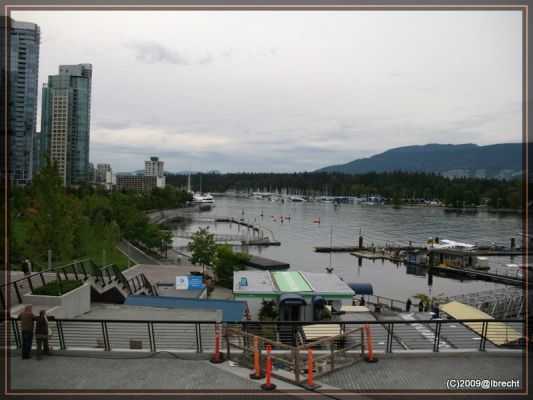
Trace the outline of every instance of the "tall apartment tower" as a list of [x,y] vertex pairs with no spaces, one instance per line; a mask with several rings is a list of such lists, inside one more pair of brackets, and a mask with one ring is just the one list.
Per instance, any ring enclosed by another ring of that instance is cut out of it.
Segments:
[[[2,101],[2,109],[7,108],[8,114],[8,176],[11,185],[23,185],[31,180],[34,166],[33,161],[34,152],[33,148],[36,132],[36,125],[38,90],[38,70],[39,64],[40,30],[36,24],[16,21],[9,18],[7,22],[8,42],[7,64],[8,68],[8,87],[7,107]],[[2,25],[2,37],[6,28]]]
[[145,176],[156,176],[160,178],[164,177],[164,163],[163,161],[159,161],[159,157],[151,157],[149,161],[145,161]]
[[92,64],[80,64],[76,65],[60,65],[58,75],[49,76],[47,84],[43,85],[42,98],[42,109],[41,128],[42,140],[41,147],[57,165],[64,182],[67,186],[80,184],[88,181],[89,167],[90,119],[92,72]]

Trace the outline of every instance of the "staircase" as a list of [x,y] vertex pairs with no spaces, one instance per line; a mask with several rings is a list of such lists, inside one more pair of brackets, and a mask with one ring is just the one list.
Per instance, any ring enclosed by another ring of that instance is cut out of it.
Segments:
[[9,309],[13,312],[21,308],[20,306],[23,302],[23,295],[31,293],[35,289],[51,281],[74,280],[81,280],[90,284],[91,288],[91,302],[102,302],[123,303],[126,297],[131,294],[159,295],[142,272],[127,280],[115,264],[100,268],[90,258],[53,269],[44,270],[0,286],[0,298],[4,309]]

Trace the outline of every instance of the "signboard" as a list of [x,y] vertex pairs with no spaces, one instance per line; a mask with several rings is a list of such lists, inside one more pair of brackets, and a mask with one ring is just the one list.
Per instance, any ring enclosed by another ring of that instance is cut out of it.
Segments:
[[188,276],[176,276],[176,289],[181,290],[201,290],[203,287],[203,281],[202,276],[197,276],[192,275]]

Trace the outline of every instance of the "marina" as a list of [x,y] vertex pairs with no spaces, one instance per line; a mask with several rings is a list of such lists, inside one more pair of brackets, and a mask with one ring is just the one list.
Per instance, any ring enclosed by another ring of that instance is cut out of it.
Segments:
[[[484,245],[509,246],[510,238],[517,238],[516,246],[523,245],[519,233],[522,227],[521,215],[478,212],[474,214],[450,214],[437,207],[424,207],[395,209],[387,206],[369,207],[358,204],[341,204],[336,207],[320,202],[280,202],[218,197],[216,208],[207,212],[185,215],[168,226],[174,231],[174,248],[183,252],[188,240],[180,238],[180,232],[195,232],[198,228],[209,226],[212,233],[238,235],[243,232],[260,239],[257,229],[253,235],[253,226],[281,245],[275,246],[233,244],[234,250],[290,264],[290,269],[314,272],[326,272],[331,254],[331,263],[334,273],[348,282],[371,282],[376,293],[399,299],[418,293],[443,293],[449,296],[505,288],[506,284],[493,281],[485,281],[469,275],[436,270],[429,276],[427,267],[407,264],[395,258],[397,249],[426,248],[428,237],[444,237],[472,244],[477,240],[480,247]],[[489,273],[501,274],[505,264],[523,263],[523,257],[511,252],[482,248],[479,253],[488,254]],[[328,248],[359,251],[359,236],[364,236],[364,251],[353,256],[348,252],[328,252]],[[281,215],[291,218],[280,221]],[[313,223],[320,218],[321,224]]]

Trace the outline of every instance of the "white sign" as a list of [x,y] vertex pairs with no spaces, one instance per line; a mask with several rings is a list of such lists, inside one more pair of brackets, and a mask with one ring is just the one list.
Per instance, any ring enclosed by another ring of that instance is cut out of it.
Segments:
[[189,285],[189,283],[188,276],[177,276],[176,279],[176,289],[181,290],[187,290]]

